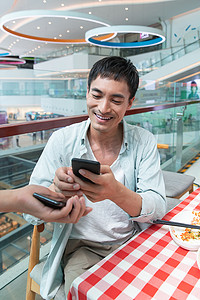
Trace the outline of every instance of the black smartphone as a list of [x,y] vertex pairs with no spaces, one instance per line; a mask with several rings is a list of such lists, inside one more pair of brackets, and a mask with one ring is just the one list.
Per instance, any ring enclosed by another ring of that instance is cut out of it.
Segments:
[[33,196],[40,201],[45,205],[52,208],[56,209],[60,209],[66,205],[66,203],[62,201],[57,201],[53,199],[51,199],[43,195],[37,194],[39,193],[34,193]]
[[93,182],[80,174],[79,171],[80,169],[84,169],[99,175],[100,173],[100,163],[97,161],[82,159],[77,158],[73,158],[72,161],[72,169],[74,174],[78,177],[84,181],[87,181],[93,183]]

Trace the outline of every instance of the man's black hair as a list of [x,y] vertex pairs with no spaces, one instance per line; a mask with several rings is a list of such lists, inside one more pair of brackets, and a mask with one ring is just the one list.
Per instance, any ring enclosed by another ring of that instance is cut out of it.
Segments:
[[97,77],[113,79],[114,80],[119,81],[123,80],[127,82],[129,88],[130,94],[130,100],[134,97],[139,85],[139,77],[138,72],[136,68],[129,59],[127,59],[117,56],[112,56],[110,57],[106,57],[100,60],[95,63],[90,71],[88,79],[88,88],[90,91],[91,82],[95,80]]

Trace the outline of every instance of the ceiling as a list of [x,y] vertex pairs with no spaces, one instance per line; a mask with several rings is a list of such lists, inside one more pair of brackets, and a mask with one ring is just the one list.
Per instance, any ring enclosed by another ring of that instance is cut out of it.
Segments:
[[[84,14],[93,20],[99,18],[109,25],[132,25],[153,26],[157,23],[171,18],[199,7],[200,1],[196,0],[189,1],[185,0],[128,0],[117,0],[113,1],[109,0],[88,0],[84,1],[80,0],[36,0],[32,1],[28,0],[7,0],[1,2],[0,10],[1,20],[1,24],[18,33],[41,38],[49,38],[53,39],[55,43],[37,41],[35,40],[29,40],[16,36],[11,35],[1,29],[0,32],[0,47],[10,50],[12,55],[21,56],[43,57],[55,51],[68,47],[73,43],[68,44],[64,43],[59,43],[59,39],[85,39],[85,32],[91,29],[103,26],[90,20],[73,19],[79,13]],[[38,17],[31,17],[30,10],[42,10]],[[30,16],[18,19],[16,18],[20,11]],[[48,10],[53,10],[60,16],[48,16]],[[69,17],[69,11],[71,11],[73,16]],[[42,18],[41,13],[47,16]],[[64,16],[60,17],[61,11]],[[9,21],[6,20],[10,16]]]

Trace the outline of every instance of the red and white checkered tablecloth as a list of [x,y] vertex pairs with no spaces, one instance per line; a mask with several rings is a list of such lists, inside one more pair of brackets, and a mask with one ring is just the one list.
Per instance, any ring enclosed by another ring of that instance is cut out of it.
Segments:
[[[153,225],[130,240],[104,259],[74,280],[68,295],[68,300],[73,300],[77,299],[84,300],[88,299],[91,300],[111,300],[115,299],[122,300],[130,300],[135,299],[140,300],[153,299],[158,300],[175,299],[182,300],[186,299],[190,300],[200,299],[200,271],[198,268],[196,260],[196,251],[188,251],[176,245],[171,237],[167,226]],[[176,207],[163,218],[169,221],[182,210],[200,210],[200,189],[197,189]]]

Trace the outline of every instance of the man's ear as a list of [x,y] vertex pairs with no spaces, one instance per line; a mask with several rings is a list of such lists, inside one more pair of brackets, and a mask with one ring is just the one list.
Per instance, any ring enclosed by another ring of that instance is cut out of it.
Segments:
[[87,85],[87,91],[86,96],[88,96],[89,92],[89,87]]
[[129,106],[128,104],[127,110],[129,110],[132,106],[133,102],[135,98],[134,96],[133,98],[129,99]]

